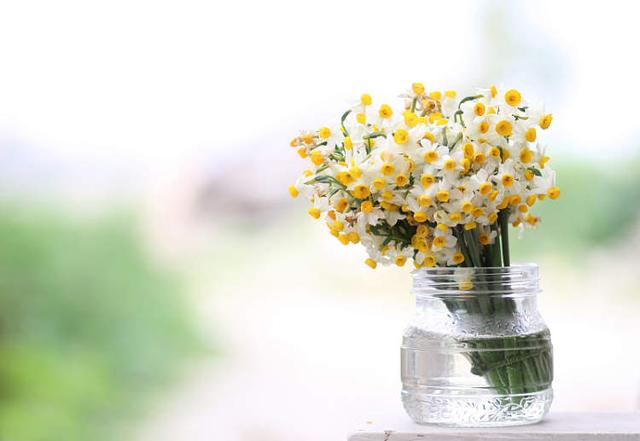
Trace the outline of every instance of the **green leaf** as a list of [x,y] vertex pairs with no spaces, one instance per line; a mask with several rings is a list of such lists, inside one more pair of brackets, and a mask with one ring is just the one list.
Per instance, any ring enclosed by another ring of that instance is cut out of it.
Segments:
[[483,97],[483,95],[477,95],[473,96],[468,96],[462,99],[459,104],[458,107],[458,109],[460,109],[462,104],[469,101],[478,99]]
[[542,174],[540,170],[534,167],[528,167],[528,171],[529,169],[534,175],[538,176],[542,176]]
[[347,117],[351,112],[353,110],[349,109],[342,115],[341,120],[341,128],[344,135],[344,136],[348,136],[348,132],[345,127],[344,124],[345,121]]

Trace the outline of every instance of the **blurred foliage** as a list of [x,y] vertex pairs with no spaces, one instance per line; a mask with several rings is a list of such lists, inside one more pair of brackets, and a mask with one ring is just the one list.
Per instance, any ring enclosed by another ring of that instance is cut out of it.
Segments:
[[176,374],[181,363],[200,348],[176,277],[153,266],[144,253],[130,221],[114,219],[96,222],[77,222],[49,214],[11,210],[5,207],[0,222],[0,441],[94,440],[123,439],[124,420],[136,416],[156,391]]
[[[635,159],[616,164],[571,161],[554,158],[553,165],[558,177],[558,183],[562,192],[560,198],[554,201],[547,200],[534,206],[532,212],[541,216],[543,222],[534,230],[525,232],[521,240],[512,240],[513,255],[520,261],[531,259],[531,254],[553,254],[573,257],[596,246],[607,245],[625,237],[637,223],[640,215],[640,160]],[[512,230],[512,235],[517,236],[516,232]]]

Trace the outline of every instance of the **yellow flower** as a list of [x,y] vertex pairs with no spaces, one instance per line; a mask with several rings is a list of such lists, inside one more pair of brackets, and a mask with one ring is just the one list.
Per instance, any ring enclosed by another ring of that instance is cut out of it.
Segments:
[[323,164],[324,160],[324,158],[321,152],[317,150],[314,150],[311,154],[311,161],[317,166],[319,166]]
[[321,213],[319,209],[314,207],[313,207],[308,210],[308,214],[314,218],[317,219],[319,218]]
[[425,173],[420,177],[420,181],[421,185],[425,188],[427,188],[435,182],[435,177],[431,174]]
[[460,264],[464,262],[465,258],[463,254],[460,252],[455,252],[452,257],[452,261],[456,264]]
[[370,213],[373,209],[373,204],[369,201],[363,201],[360,207],[361,211],[366,214]]
[[433,99],[433,100],[440,101],[442,98],[442,93],[439,91],[434,91],[429,94],[429,97]]
[[336,202],[335,207],[336,211],[340,212],[341,214],[346,209],[349,203],[348,199],[346,198],[341,198]]
[[368,94],[364,93],[366,94],[362,94],[360,100],[361,104],[365,106],[371,105],[372,101],[372,97]]
[[473,109],[474,113],[477,116],[481,116],[485,114],[486,108],[484,104],[485,103],[479,102],[475,104]]
[[495,128],[496,132],[502,136],[507,137],[511,136],[513,128],[512,123],[507,120],[501,120],[496,124]]
[[421,194],[423,195],[418,196],[417,201],[419,205],[423,207],[431,205],[432,201],[432,199],[429,195],[425,194]]
[[525,139],[529,142],[535,142],[535,141],[537,137],[537,133],[535,127],[531,127],[527,129],[525,133]]
[[508,187],[512,186],[514,182],[514,178],[511,174],[507,173],[504,173],[502,176],[501,180],[502,184],[506,187]]
[[423,136],[423,138],[428,139],[431,143],[435,142],[435,137],[432,132],[426,131]]
[[358,199],[363,199],[367,198],[370,194],[370,191],[368,187],[364,185],[360,184],[356,185],[352,191],[352,194]]
[[393,116],[393,111],[391,107],[390,106],[386,104],[382,104],[379,110],[379,116],[386,119],[391,118],[392,114]]
[[552,114],[547,114],[543,116],[539,123],[539,126],[543,129],[548,129],[551,123],[553,118]]
[[521,101],[521,96],[520,92],[514,89],[511,89],[505,93],[505,102],[510,105],[510,106],[515,107],[519,105]]
[[395,182],[398,187],[403,187],[408,184],[408,179],[406,175],[402,174],[398,174],[395,179]]
[[346,150],[352,150],[353,146],[353,144],[351,138],[348,136],[347,135],[344,139],[344,146]]
[[393,133],[394,141],[398,144],[406,144],[409,138],[409,134],[407,130],[400,128]]
[[439,190],[436,194],[436,199],[440,202],[445,203],[449,201],[449,197],[450,197],[449,191],[442,189],[443,190]]
[[415,212],[413,216],[415,221],[421,223],[426,221],[427,219],[427,214],[423,212]]
[[377,266],[377,262],[370,258],[368,258],[365,260],[365,264],[369,266],[370,268],[375,269]]
[[443,164],[443,168],[446,170],[451,171],[455,170],[456,166],[456,161],[453,159],[446,159]]
[[423,158],[425,162],[431,163],[437,160],[439,156],[438,152],[434,150],[431,150],[424,153]]
[[492,182],[484,182],[479,185],[479,190],[482,195],[486,195],[490,193],[491,192],[493,187],[491,183]]
[[520,155],[520,161],[526,164],[532,161],[533,157],[533,154],[530,149],[529,149],[525,147],[521,150]]
[[426,255],[423,262],[423,265],[427,267],[432,267],[436,265],[437,261],[437,260],[433,255],[429,254],[430,255]]
[[394,259],[396,265],[402,267],[406,262],[407,258],[403,255],[399,255],[395,257],[395,261]]
[[385,176],[389,176],[394,172],[395,168],[393,164],[389,162],[384,162],[386,163],[383,163],[380,169],[381,173]]
[[327,127],[323,127],[319,129],[319,136],[324,139],[325,139],[329,138],[331,134],[331,130]]
[[292,198],[296,198],[297,197],[299,193],[297,189],[294,185],[290,185],[288,188],[288,191],[290,195]]
[[412,84],[412,91],[417,95],[421,95],[424,93],[425,89],[423,84],[419,82],[417,82]]
[[560,195],[560,188],[558,187],[552,187],[548,189],[547,193],[549,197],[553,200],[557,199]]

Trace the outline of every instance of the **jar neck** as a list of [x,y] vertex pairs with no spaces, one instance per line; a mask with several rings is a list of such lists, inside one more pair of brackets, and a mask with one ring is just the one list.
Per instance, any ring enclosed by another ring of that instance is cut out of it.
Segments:
[[530,298],[534,299],[539,291],[539,278],[537,264],[520,264],[507,267],[443,267],[421,268],[413,272],[413,287],[412,291],[416,296],[417,304],[426,304],[432,299],[449,299],[457,301],[463,301],[476,298]]

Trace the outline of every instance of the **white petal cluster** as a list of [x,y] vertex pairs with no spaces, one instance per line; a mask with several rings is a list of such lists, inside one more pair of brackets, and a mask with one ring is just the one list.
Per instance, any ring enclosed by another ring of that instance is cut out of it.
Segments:
[[385,103],[375,107],[369,94],[362,95],[360,101],[342,115],[337,125],[302,133],[290,142],[302,158],[308,158],[311,165],[288,191],[293,197],[304,195],[312,205],[308,212],[313,218],[324,218],[331,233],[344,244],[362,243],[370,256],[365,263],[375,268],[377,263],[403,265],[412,258],[415,266],[501,266],[499,236],[509,226],[535,226],[540,219],[530,212],[535,203],[548,197],[555,200],[560,192],[544,146],[538,142],[539,134],[551,125],[552,115],[522,99],[520,92],[514,89],[500,93],[494,86],[460,98],[455,91],[425,93],[422,83],[414,83],[410,91],[402,95],[403,110],[395,110]]

